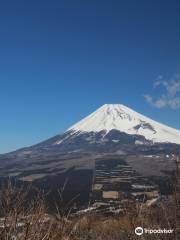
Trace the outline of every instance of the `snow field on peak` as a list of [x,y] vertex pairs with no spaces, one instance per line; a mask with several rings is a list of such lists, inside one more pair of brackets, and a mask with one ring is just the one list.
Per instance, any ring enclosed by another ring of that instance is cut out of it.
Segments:
[[142,115],[123,105],[119,104],[105,104],[94,112],[77,123],[68,129],[69,130],[77,132],[95,132],[106,131],[107,133],[113,129],[130,134],[134,135],[135,134],[144,136],[145,138],[154,142],[168,142],[180,144],[180,131],[175,129],[159,123],[149,118]]

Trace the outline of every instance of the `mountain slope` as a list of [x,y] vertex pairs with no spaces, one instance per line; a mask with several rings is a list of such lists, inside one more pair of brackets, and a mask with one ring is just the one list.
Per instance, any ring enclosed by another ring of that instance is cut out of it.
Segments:
[[[134,183],[134,172],[137,172],[137,176],[143,176],[147,177],[158,176],[173,172],[175,168],[173,157],[174,154],[180,154],[180,131],[171,128],[154,121],[122,105],[116,105],[106,104],[87,117],[71,127],[65,132],[33,146],[25,148],[6,154],[0,155],[0,181],[8,176],[12,177],[21,182],[32,182],[38,186],[47,188],[47,190],[52,189],[62,188],[66,179],[70,179],[67,188],[67,194],[71,193],[68,198],[68,202],[81,192],[80,200],[84,198],[82,195],[85,194],[85,198],[89,202],[88,196],[92,188],[91,185],[94,178],[94,174],[99,161],[105,161],[108,166],[113,164],[117,161],[123,161],[123,165],[131,169],[130,174],[127,169],[121,168],[116,177],[122,178],[123,174],[127,174],[128,179],[132,177],[132,183]],[[113,173],[111,169],[107,169],[108,175]]]
[[139,152],[162,151],[175,152],[179,151],[180,139],[180,131],[161,124],[138,113],[127,107],[119,104],[105,104],[94,112],[79,122],[68,129],[63,133],[42,142],[33,146],[18,150],[14,152],[0,156],[0,160],[2,158],[11,156],[14,158],[20,158],[24,159],[25,156],[30,159],[37,159],[37,156],[45,157],[63,153],[64,154],[69,154],[69,152],[88,152],[95,153],[123,151],[127,153],[135,154]]
[[151,140],[153,142],[166,142],[180,144],[180,131],[164,125],[142,115],[123,105],[117,104],[105,104],[97,110],[79,122],[68,129],[68,131],[72,131],[77,133],[88,132],[96,132],[105,131],[107,135],[107,133],[113,129],[133,135],[139,135],[144,136],[147,140]]

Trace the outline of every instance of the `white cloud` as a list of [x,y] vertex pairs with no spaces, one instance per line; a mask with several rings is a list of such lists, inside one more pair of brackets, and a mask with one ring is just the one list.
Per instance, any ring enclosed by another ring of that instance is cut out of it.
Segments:
[[166,80],[161,76],[158,77],[154,84],[154,88],[161,87],[163,87],[164,91],[158,98],[154,98],[153,96],[148,94],[144,95],[146,101],[151,105],[157,108],[159,108],[168,107],[172,109],[176,109],[180,108],[180,75],[175,75],[174,77],[169,80]]

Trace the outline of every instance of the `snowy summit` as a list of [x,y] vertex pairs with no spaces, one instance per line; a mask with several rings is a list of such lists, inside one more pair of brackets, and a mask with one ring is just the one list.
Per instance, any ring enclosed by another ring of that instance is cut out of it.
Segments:
[[123,105],[119,104],[105,104],[94,112],[74,125],[67,130],[79,133],[88,132],[95,132],[106,131],[107,133],[113,129],[130,134],[134,135],[134,134],[143,136],[148,140],[155,142],[167,142],[180,144],[180,131],[157,122]]

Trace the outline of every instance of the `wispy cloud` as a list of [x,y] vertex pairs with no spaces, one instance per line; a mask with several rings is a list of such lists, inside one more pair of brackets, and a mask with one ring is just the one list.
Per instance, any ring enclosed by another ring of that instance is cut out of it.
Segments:
[[176,75],[170,79],[166,80],[161,76],[160,75],[154,83],[154,88],[161,87],[164,89],[162,94],[157,98],[156,98],[153,96],[148,94],[144,95],[146,101],[151,105],[157,108],[159,108],[168,107],[172,109],[176,109],[180,108],[180,75]]

